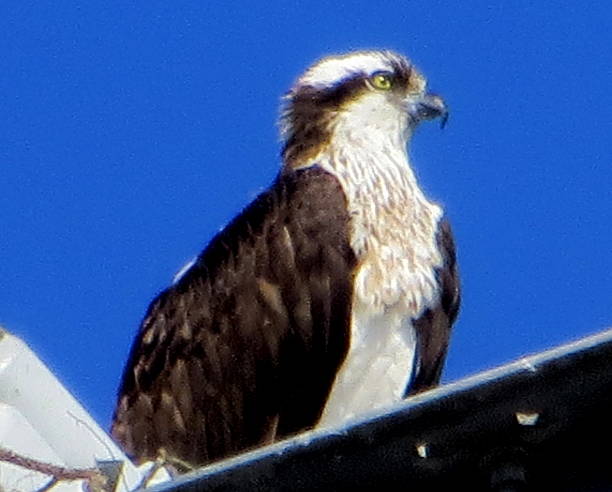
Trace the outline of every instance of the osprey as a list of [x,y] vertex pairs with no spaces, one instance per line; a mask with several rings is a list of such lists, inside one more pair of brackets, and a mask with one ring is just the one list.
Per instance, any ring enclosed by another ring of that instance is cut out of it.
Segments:
[[285,97],[280,122],[283,141],[282,168],[275,181],[216,236],[180,278],[152,302],[133,345],[122,380],[111,434],[137,462],[162,457],[190,468],[315,427],[341,425],[353,418],[398,402],[407,395],[430,387],[438,383],[459,301],[459,287],[452,234],[440,206],[428,200],[419,187],[407,153],[407,144],[418,122],[447,114],[443,99],[426,91],[426,80],[406,58],[389,51],[361,51],[323,59],[304,72]]

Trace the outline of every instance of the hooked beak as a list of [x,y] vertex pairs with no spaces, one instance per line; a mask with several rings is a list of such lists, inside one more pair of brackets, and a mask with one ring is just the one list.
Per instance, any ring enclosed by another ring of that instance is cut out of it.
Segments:
[[424,120],[433,119],[439,117],[441,118],[441,128],[444,128],[447,122],[449,114],[447,106],[441,96],[434,94],[424,94],[420,99],[415,102],[409,111],[414,121],[417,122]]

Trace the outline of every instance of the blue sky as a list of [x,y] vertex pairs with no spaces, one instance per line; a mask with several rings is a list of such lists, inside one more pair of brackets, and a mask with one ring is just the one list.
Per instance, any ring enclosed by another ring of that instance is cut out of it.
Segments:
[[1,2],[0,16],[0,323],[29,343],[101,423],[108,426],[122,369],[133,337],[149,302],[224,224],[271,182],[279,166],[276,120],[279,97],[308,65],[323,55],[358,48],[389,47],[408,55],[428,77],[431,89],[443,95],[451,108],[450,122],[442,132],[437,124],[424,124],[416,134],[410,153],[424,189],[445,207],[455,230],[464,289],[463,307],[454,334],[444,380],[450,381],[612,325],[612,57],[612,11],[605,3],[511,2],[272,2],[207,5],[203,2],[152,2]]

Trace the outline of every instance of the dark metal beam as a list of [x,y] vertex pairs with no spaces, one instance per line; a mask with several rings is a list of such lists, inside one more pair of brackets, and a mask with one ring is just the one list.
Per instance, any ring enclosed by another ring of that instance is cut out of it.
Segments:
[[531,356],[413,397],[388,412],[343,428],[309,432],[289,440],[214,464],[159,487],[155,491],[234,491],[337,490],[341,489],[368,490],[381,487],[385,490],[486,490],[509,491],[527,490],[584,491],[612,490],[612,468],[607,447],[612,440],[612,329],[582,340]]

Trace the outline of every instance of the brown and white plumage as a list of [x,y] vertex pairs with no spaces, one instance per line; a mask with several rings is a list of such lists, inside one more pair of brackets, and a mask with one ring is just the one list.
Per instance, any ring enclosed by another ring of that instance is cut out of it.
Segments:
[[385,51],[369,51],[327,58],[314,65],[298,80],[285,99],[281,123],[284,142],[283,167],[275,182],[213,239],[194,264],[176,282],[153,301],[137,335],[124,374],[112,428],[113,435],[137,461],[156,458],[160,453],[195,466],[320,425],[332,426],[396,402],[407,394],[437,384],[460,299],[452,234],[439,206],[427,200],[418,186],[405,147],[418,121],[446,114],[441,98],[425,93],[425,80],[404,57]]

